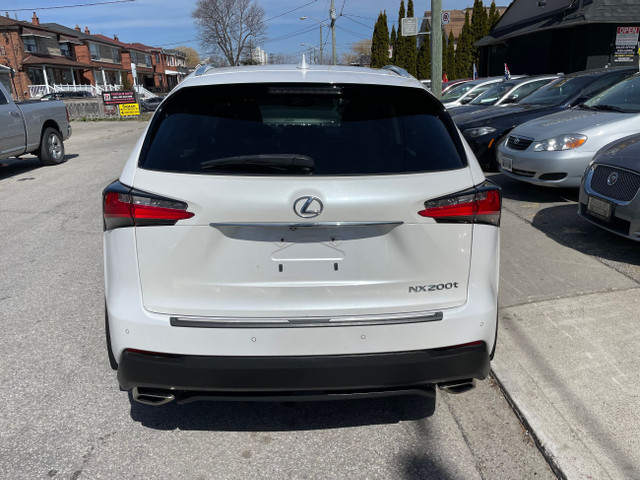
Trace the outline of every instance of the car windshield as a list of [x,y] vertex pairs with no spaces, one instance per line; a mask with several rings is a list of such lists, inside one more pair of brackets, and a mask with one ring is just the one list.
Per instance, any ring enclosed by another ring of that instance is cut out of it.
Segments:
[[492,105],[496,103],[506,92],[513,88],[514,84],[510,82],[502,82],[498,84],[493,86],[492,86],[484,92],[470,102],[471,105]]
[[575,76],[577,77],[563,78],[544,86],[534,92],[518,103],[532,105],[559,105],[569,100],[577,94],[594,80],[594,77]]
[[249,85],[223,85],[186,88],[169,97],[162,105],[161,114],[155,117],[141,156],[140,166],[147,169],[191,173],[216,174],[251,174],[344,175],[406,173],[457,169],[466,165],[463,147],[455,133],[455,126],[438,102],[423,89],[404,88],[383,86],[304,84],[253,84]]
[[617,111],[625,113],[640,113],[640,75],[636,75],[626,79],[604,91],[585,103],[584,105],[591,109]]
[[454,87],[447,93],[442,97],[442,102],[449,102],[457,100],[460,98],[470,90],[476,86],[476,85],[465,83],[458,86]]

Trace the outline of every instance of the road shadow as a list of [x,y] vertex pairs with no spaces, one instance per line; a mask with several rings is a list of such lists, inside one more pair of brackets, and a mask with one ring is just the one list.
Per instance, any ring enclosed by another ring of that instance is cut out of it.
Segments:
[[[20,158],[11,158],[0,161],[0,179],[9,178],[42,168],[54,167],[58,165],[48,166],[42,165],[36,156],[28,156]],[[78,154],[69,154],[65,156],[65,162],[78,157]]]
[[394,424],[402,421],[421,420],[434,414],[436,397],[409,396],[327,401],[280,402],[249,402],[205,401],[183,404],[171,403],[154,407],[135,402],[129,392],[131,407],[130,414],[132,419],[146,427],[159,430],[183,430],[245,432],[298,431],[321,430],[381,424]]
[[533,218],[532,225],[554,240],[563,245],[588,255],[595,256],[613,261],[635,265],[640,265],[640,243],[625,238],[600,228],[594,225],[578,216],[576,203],[547,207],[537,212]]

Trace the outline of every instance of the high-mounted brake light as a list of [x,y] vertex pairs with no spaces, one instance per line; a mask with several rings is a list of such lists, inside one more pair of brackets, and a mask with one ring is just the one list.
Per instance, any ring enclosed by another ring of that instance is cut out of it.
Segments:
[[439,223],[473,223],[499,225],[501,213],[501,194],[498,187],[487,182],[475,188],[451,196],[425,201],[425,209],[418,212],[419,216],[433,218]]
[[129,192],[122,184],[111,184],[104,192],[103,214],[105,230],[128,226],[174,225],[177,221],[194,217],[193,213],[187,211],[188,205],[183,202],[142,193],[134,190]]

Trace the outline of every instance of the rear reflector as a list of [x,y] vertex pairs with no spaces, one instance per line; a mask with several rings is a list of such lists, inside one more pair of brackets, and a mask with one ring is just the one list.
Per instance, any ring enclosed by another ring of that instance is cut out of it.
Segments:
[[454,195],[426,201],[424,205],[425,209],[418,212],[419,216],[433,218],[439,223],[473,223],[499,225],[501,213],[501,195],[499,187],[486,182],[473,189],[458,193]]
[[103,214],[105,230],[128,226],[173,225],[179,220],[191,218],[195,214],[187,211],[188,205],[183,202],[144,193],[129,189],[118,182],[114,182],[103,193]]

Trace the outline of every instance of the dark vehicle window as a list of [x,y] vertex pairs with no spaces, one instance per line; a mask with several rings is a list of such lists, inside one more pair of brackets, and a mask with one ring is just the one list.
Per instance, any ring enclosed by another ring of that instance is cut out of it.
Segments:
[[8,102],[2,91],[0,91],[0,105],[3,105],[8,103]]
[[185,88],[167,99],[154,119],[141,156],[140,166],[146,169],[192,173],[227,174],[362,175],[436,171],[463,168],[466,164],[463,148],[455,131],[455,126],[440,104],[424,90],[381,86],[306,84],[255,84],[251,85],[225,85]]
[[583,89],[593,81],[593,77],[576,76],[578,77],[561,78],[556,81],[542,87],[520,101],[519,104],[540,105],[559,105],[566,102],[576,95]]
[[587,102],[584,102],[586,106],[595,109],[619,111],[625,113],[640,113],[640,75],[636,75],[614,85]]
[[582,96],[586,99],[590,98],[625,78],[630,75],[628,71],[623,72],[619,72],[616,74],[609,75],[602,78],[596,81],[591,85],[583,92]]

